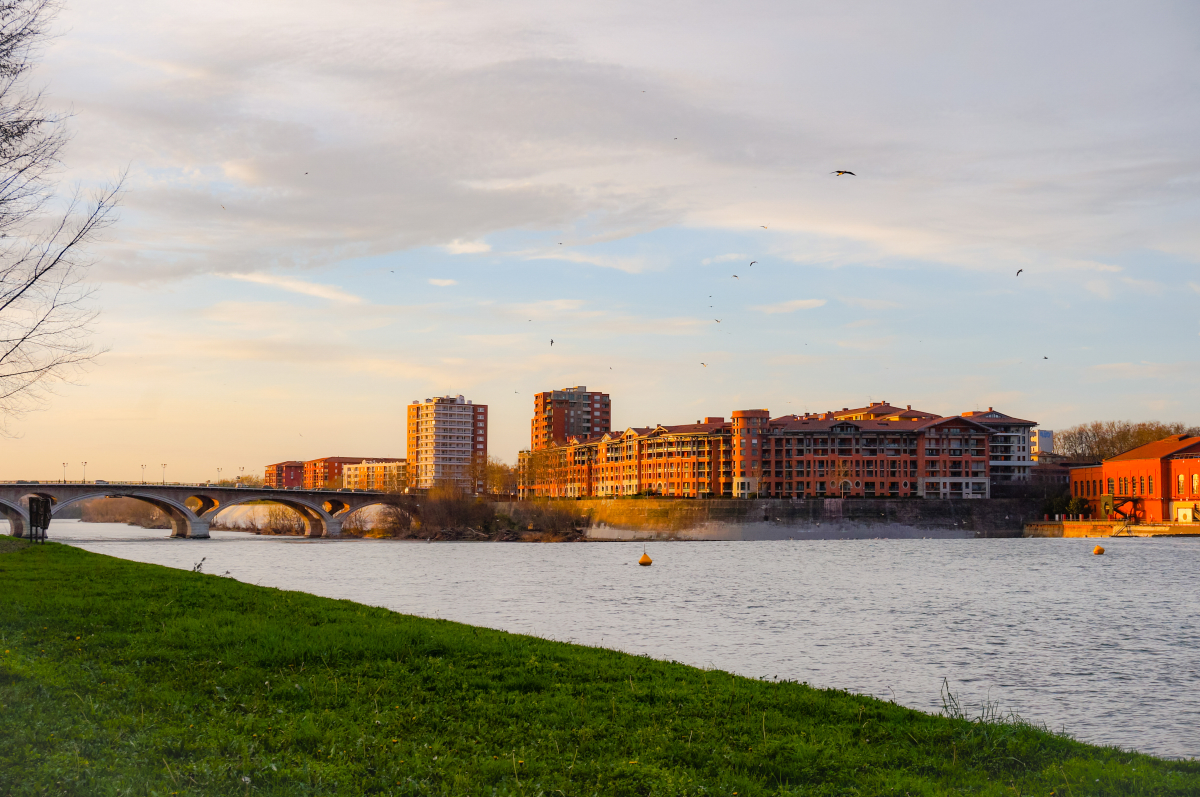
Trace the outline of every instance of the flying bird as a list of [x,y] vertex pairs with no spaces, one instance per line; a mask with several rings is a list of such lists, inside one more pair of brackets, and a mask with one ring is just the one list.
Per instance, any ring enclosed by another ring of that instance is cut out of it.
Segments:
[[758,261],[751,261],[750,266],[751,267]]
[[831,173],[839,176],[846,175],[857,176],[853,172],[845,170],[837,170]]
[[1016,276],[1019,276],[1021,272],[1022,274],[1023,269],[1019,269],[1017,273],[1016,272]]
[[1044,356],[1043,358],[1044,360],[1048,360],[1048,357]]
[[766,225],[759,225],[764,229],[768,229],[768,226]]
[[736,274],[731,277],[735,279],[741,279]]
[[702,366],[707,367],[707,364],[706,363],[702,363],[701,362]]
[[721,320],[719,319],[714,319],[717,323],[721,323]]
[[550,346],[552,347],[554,344],[554,342],[552,338],[550,341]]

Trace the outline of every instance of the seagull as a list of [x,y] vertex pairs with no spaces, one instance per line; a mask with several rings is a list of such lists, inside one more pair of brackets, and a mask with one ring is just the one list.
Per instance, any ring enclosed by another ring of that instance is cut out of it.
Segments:
[[1048,357],[1044,356],[1043,358],[1044,360],[1048,360]]
[[224,211],[225,210],[225,206],[221,205],[221,207]]
[[749,264],[751,268],[757,261],[753,261]]
[[701,362],[702,366],[707,367],[707,364],[706,363],[702,363]]
[[552,338],[550,341],[550,346],[552,347],[554,344],[554,342]]
[[831,173],[839,176],[846,175],[857,176],[853,172],[845,170],[837,170]]
[[714,319],[717,323],[721,323],[721,320],[719,319]]
[[1019,276],[1021,272],[1022,274],[1023,269],[1019,269],[1017,273],[1016,272],[1016,276]]
[[737,276],[739,275],[734,274],[732,278],[737,279],[741,279]]
[[766,225],[759,225],[764,229],[768,229],[768,226]]

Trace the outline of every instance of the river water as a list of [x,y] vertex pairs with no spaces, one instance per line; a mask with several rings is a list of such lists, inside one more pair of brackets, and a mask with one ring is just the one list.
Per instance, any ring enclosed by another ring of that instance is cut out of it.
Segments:
[[967,707],[977,712],[984,700],[1087,742],[1113,744],[1171,757],[1200,757],[1200,539],[1105,539],[1106,555],[1092,556],[1095,539],[866,540],[650,543],[653,567],[636,566],[643,546],[617,543],[568,544],[438,543],[262,537],[236,532],[214,532],[211,541],[172,540],[161,530],[55,520],[50,538],[103,554],[188,569],[204,557],[203,572],[229,575],[245,582],[342,598],[404,612],[636,653],[762,678],[790,679],[891,699],[917,709],[938,711],[943,678]]

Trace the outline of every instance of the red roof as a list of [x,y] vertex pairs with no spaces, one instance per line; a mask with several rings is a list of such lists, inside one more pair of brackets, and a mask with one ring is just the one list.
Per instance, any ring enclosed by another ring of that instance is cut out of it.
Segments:
[[1190,450],[1200,453],[1200,437],[1178,434],[1150,443],[1135,448],[1105,460],[1106,462],[1132,460],[1155,459],[1160,459]]
[[1038,422],[1013,417],[989,408],[987,411],[973,411],[962,413],[962,417],[968,417],[975,421],[986,424],[1001,424],[1024,425],[1036,426]]

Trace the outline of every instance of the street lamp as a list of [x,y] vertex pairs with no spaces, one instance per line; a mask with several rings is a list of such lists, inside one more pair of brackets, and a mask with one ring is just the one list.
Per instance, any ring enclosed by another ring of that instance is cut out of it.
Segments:
[[220,475],[222,471],[222,468],[218,467],[217,469],[216,467],[218,477],[217,482],[217,484],[219,487],[221,478]]
[[164,486],[165,484],[165,472],[167,465],[167,463],[162,463],[161,465],[163,474],[163,477],[162,482]]
[[141,467],[142,473],[142,478],[141,482],[144,486],[145,482],[145,473],[146,465],[142,463]]
[[83,474],[82,483],[86,485],[86,469],[87,461],[82,462]]
[[68,463],[64,462],[65,463],[62,463],[64,471],[63,482],[65,485],[66,481],[66,470]]

